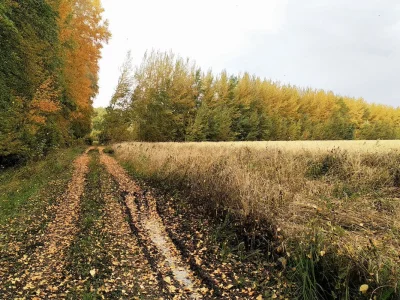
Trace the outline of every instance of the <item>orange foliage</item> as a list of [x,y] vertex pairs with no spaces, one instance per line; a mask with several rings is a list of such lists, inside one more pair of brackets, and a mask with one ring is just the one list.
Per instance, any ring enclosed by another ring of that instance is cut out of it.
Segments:
[[40,124],[45,124],[46,120],[46,118],[42,116],[35,115],[31,115],[29,118],[31,122],[32,121],[33,123]]
[[64,67],[64,74],[66,82],[66,92],[69,98],[73,100],[77,107],[77,111],[83,112],[83,114],[74,114],[75,117],[88,117],[86,112],[91,112],[92,99],[97,94],[98,90],[97,84],[99,67],[98,62],[101,56],[102,43],[108,41],[110,34],[107,27],[107,22],[103,22],[101,15],[103,11],[99,0],[62,0],[59,6],[59,15],[60,37],[61,43],[69,46],[64,48],[64,56],[65,60]]
[[61,108],[57,104],[51,101],[46,100],[42,100],[40,101],[36,101],[32,102],[31,107],[43,113],[52,113],[57,111]]
[[60,95],[60,91],[54,88],[53,78],[48,78],[41,84],[35,93],[33,99],[30,103],[29,118],[33,123],[40,124],[45,124],[48,115],[56,113],[60,110],[60,105],[58,102]]

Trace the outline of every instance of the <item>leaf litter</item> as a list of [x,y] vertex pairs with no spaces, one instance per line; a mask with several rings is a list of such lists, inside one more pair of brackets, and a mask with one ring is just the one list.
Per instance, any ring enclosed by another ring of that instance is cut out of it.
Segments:
[[131,179],[123,168],[118,163],[114,158],[101,153],[100,159],[108,171],[115,179],[119,184],[120,190],[125,196],[125,202],[140,237],[144,243],[146,248],[152,252],[152,258],[157,264],[157,269],[165,284],[166,292],[170,297],[178,299],[184,298],[201,299],[205,296],[202,292],[207,294],[211,291],[205,287],[198,278],[195,277],[188,264],[183,260],[175,246],[168,236],[161,219],[157,212],[155,200],[151,195],[146,195],[146,191],[142,191],[140,187]]
[[[244,265],[236,265],[240,268],[235,270],[236,260],[224,261],[217,258],[219,254],[214,251],[203,237],[209,233],[199,227],[184,231],[177,221],[190,226],[192,220],[183,220],[189,216],[179,215],[177,220],[177,213],[171,205],[153,197],[149,189],[142,187],[128,175],[115,159],[105,154],[100,150],[100,162],[108,172],[101,168],[99,195],[102,199],[101,216],[94,224],[99,236],[90,237],[93,248],[93,254],[83,253],[82,259],[87,269],[85,276],[73,274],[67,266],[75,263],[68,260],[68,255],[75,240],[80,239],[79,227],[82,211],[81,204],[82,198],[86,199],[85,179],[89,171],[89,151],[95,149],[90,148],[74,161],[74,172],[67,189],[59,200],[54,216],[40,238],[38,245],[32,253],[22,247],[22,252],[27,251],[20,258],[21,269],[10,275],[13,279],[13,298],[18,299],[69,298],[75,295],[83,295],[89,284],[89,293],[105,299],[208,299],[212,298],[225,299],[263,299],[257,288],[241,283],[240,274],[243,270],[261,272],[268,278],[269,273],[262,270]],[[168,212],[160,214],[159,200]],[[94,264],[95,259],[103,259],[102,266]],[[97,253],[95,248],[101,249],[99,257]],[[1,291],[4,286],[0,286],[0,295],[4,296]]]
[[18,290],[17,294],[21,295],[35,295],[38,297],[51,297],[56,294],[63,279],[63,269],[65,265],[65,255],[77,231],[76,223],[79,213],[79,202],[84,189],[84,183],[88,168],[89,157],[87,151],[75,160],[72,178],[65,193],[60,198],[55,217],[48,225],[45,232],[40,239],[40,244],[31,255],[25,255],[23,258],[26,268],[15,275],[15,279],[22,288]]

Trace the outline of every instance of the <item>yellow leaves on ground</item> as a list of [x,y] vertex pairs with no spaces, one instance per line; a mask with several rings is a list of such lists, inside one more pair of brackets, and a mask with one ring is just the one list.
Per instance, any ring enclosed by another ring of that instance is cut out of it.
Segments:
[[164,281],[168,283],[169,284],[171,284],[171,278],[168,276],[164,278]]
[[96,274],[96,270],[94,269],[93,269],[91,271],[90,269],[90,274],[93,278]]
[[168,288],[169,292],[174,293],[176,292],[176,287],[172,285],[169,285]]

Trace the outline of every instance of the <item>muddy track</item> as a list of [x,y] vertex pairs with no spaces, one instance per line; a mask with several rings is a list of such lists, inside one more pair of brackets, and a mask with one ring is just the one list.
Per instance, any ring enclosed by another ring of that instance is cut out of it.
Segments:
[[74,165],[74,171],[70,182],[66,191],[58,202],[59,203],[55,217],[49,224],[44,235],[41,238],[40,245],[30,257],[24,256],[25,265],[28,267],[15,277],[20,279],[22,290],[19,294],[32,295],[39,297],[49,297],[57,292],[64,279],[63,276],[63,269],[65,265],[65,255],[77,231],[76,224],[79,214],[79,204],[81,196],[84,190],[84,185],[85,177],[88,171],[89,157],[86,152],[75,160]]
[[139,229],[137,224],[134,220],[127,204],[126,193],[121,193],[122,203],[124,209],[124,213],[128,222],[131,232],[137,238],[138,244],[152,270],[155,274],[158,282],[158,286],[163,296],[167,297],[170,295],[168,289],[167,283],[163,280],[163,273],[159,270],[158,265],[157,250],[155,247],[148,243],[147,239],[143,235]]
[[102,287],[96,291],[107,299],[113,298],[124,299],[158,299],[162,294],[155,274],[147,262],[147,256],[144,252],[139,240],[133,235],[129,220],[127,221],[126,208],[123,200],[117,192],[117,185],[108,173],[103,171],[100,177],[100,185],[101,195],[104,200],[104,207],[103,232],[106,237],[107,241],[106,249],[111,259],[111,264],[107,266],[110,270],[110,274],[104,278]]
[[169,236],[161,218],[157,211],[156,201],[149,192],[140,188],[136,182],[132,180],[114,158],[106,155],[101,151],[100,161],[119,185],[120,192],[124,199],[124,201],[129,218],[129,223],[132,231],[138,238],[145,254],[153,269],[156,272],[159,283],[165,297],[177,299],[186,299],[188,298],[197,299],[212,298],[213,289],[205,281],[198,278],[192,270],[191,265],[181,254]]
[[[171,239],[179,251],[181,256],[186,260],[197,277],[201,279],[204,284],[205,284],[213,290],[213,296],[217,298],[223,298],[223,293],[219,287],[217,282],[209,275],[209,273],[202,269],[202,267],[197,263],[195,258],[186,247],[185,245],[175,233],[168,227],[163,218],[163,223],[169,238]],[[157,205],[157,213],[161,216],[160,210],[159,209],[159,205]]]
[[[231,268],[226,263],[215,258],[216,253],[211,253],[209,257],[201,257],[202,249],[195,249],[190,244],[202,245],[195,236],[191,227],[186,230],[176,230],[178,225],[193,224],[184,219],[189,215],[174,215],[172,207],[168,206],[162,198],[152,196],[152,192],[144,185],[139,186],[113,157],[103,153],[102,149],[89,148],[86,152],[75,160],[72,178],[66,190],[57,202],[56,212],[43,234],[38,240],[37,247],[23,256],[23,267],[11,275],[18,279],[13,294],[0,295],[3,300],[18,297],[25,299],[80,299],[84,298],[123,299],[254,299],[257,294],[248,287],[244,289],[240,287],[235,288],[236,273],[240,271],[235,263]],[[235,280],[230,277],[231,272]]]

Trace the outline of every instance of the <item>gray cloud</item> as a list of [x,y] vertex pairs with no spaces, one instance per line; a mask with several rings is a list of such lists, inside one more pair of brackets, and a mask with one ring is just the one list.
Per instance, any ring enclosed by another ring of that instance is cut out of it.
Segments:
[[285,26],[276,34],[269,34],[253,31],[247,38],[248,51],[231,60],[228,65],[228,71],[248,71],[261,76],[304,87],[323,88],[343,95],[362,97],[367,101],[396,106],[400,106],[400,85],[398,73],[400,69],[400,7],[396,0],[343,1],[315,0],[303,1],[291,0],[288,5],[287,20]]

